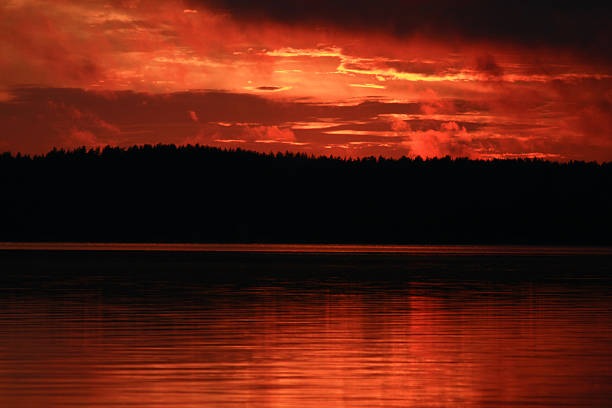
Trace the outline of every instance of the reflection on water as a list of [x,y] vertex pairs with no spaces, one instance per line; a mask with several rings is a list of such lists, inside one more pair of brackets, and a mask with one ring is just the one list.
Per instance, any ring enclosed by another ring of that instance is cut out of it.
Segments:
[[380,407],[563,406],[599,407],[608,405],[612,397],[612,305],[609,256],[391,255],[198,255],[189,254],[0,252],[2,270],[0,299],[0,407],[154,407]]

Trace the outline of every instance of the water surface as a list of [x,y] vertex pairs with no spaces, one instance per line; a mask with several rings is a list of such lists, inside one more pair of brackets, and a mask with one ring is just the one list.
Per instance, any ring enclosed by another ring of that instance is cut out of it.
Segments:
[[419,250],[314,250],[240,249],[158,250],[48,247],[16,251],[5,247],[0,256],[0,407],[318,407],[501,407],[506,406],[569,407],[603,407],[612,399],[612,257],[607,249],[559,248],[520,251],[517,247],[456,248],[412,247]]

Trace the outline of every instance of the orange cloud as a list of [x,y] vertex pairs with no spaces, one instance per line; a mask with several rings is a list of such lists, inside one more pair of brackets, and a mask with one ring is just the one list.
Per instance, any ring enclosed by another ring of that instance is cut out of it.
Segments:
[[311,152],[341,152],[345,155],[447,154],[476,156],[540,154],[550,157],[607,160],[612,159],[612,67],[606,62],[578,58],[574,53],[488,39],[468,41],[462,36],[452,43],[416,33],[399,38],[384,30],[362,31],[343,25],[285,24],[275,19],[247,20],[200,2],[151,0],[146,2],[103,1],[21,0],[0,4],[0,124],[8,135],[2,142],[2,149],[41,152],[57,144],[139,143],[178,142],[212,143],[220,139],[254,149],[292,149]]
[[289,128],[280,128],[277,126],[245,126],[242,133],[245,135],[245,139],[265,143],[272,142],[291,143],[296,141],[294,133]]

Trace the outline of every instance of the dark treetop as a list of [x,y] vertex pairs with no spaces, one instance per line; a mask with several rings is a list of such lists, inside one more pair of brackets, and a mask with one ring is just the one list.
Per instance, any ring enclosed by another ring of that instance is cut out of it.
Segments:
[[462,243],[612,244],[612,162],[603,164],[579,162],[560,163],[528,159],[482,161],[465,159],[410,159],[309,157],[303,154],[263,154],[241,150],[227,150],[198,146],[157,145],[127,148],[79,149],[72,151],[55,150],[43,156],[0,155],[1,213],[0,241],[196,242],[357,243]]

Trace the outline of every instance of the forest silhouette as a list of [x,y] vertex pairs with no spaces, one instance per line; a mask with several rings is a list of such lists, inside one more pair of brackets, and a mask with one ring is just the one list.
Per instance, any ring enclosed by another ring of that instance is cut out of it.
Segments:
[[536,159],[480,160],[441,158],[360,158],[314,157],[298,153],[265,154],[238,149],[227,150],[203,146],[146,145],[126,148],[55,150],[40,156],[0,154],[0,174],[2,185],[0,241],[140,242],[385,243],[421,244],[438,243],[527,244],[612,244],[612,163],[578,162],[553,162]]

